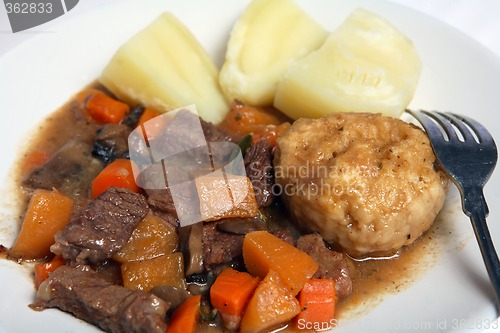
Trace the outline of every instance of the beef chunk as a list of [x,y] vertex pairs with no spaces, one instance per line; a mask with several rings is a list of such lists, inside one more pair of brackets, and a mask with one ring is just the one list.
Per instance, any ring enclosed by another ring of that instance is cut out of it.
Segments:
[[260,207],[265,206],[269,206],[273,200],[272,187],[274,183],[272,164],[273,153],[271,144],[266,140],[261,140],[247,149],[244,159],[246,173],[252,183],[257,202]]
[[96,265],[92,267],[95,272],[102,278],[113,284],[119,285],[123,285],[123,279],[121,269],[121,264],[111,259],[109,260],[103,261]]
[[129,158],[128,142],[128,138],[132,130],[127,126],[123,124],[107,124],[98,130],[94,141],[92,155],[102,160],[106,163],[109,163],[118,158]]
[[[220,130],[214,125],[205,121],[194,114],[186,110],[181,110],[171,119],[167,122],[161,134],[153,140],[158,146],[162,146],[162,152],[165,156],[193,150],[193,147],[199,147],[206,146],[207,142],[227,142],[232,141],[231,136]],[[203,133],[199,133],[200,126]]]
[[296,239],[295,239],[291,230],[287,228],[281,228],[283,229],[278,229],[272,232],[272,234],[280,239],[293,246],[296,246]]
[[167,187],[166,189],[162,190],[146,190],[148,197],[148,201],[149,205],[163,212],[176,216],[176,212],[173,199]]
[[[199,206],[192,200],[197,200],[198,196],[195,186],[188,185],[196,176],[203,175],[213,172],[213,165],[218,168],[218,162],[225,161],[224,167],[227,163],[227,158],[234,150],[229,149],[236,145],[209,144],[213,142],[227,142],[233,139],[228,134],[220,130],[214,125],[203,120],[194,114],[186,110],[181,110],[167,121],[161,133],[147,142],[154,150],[156,156],[163,157],[163,163],[151,164],[151,159],[147,148],[141,136],[137,142],[133,140],[134,151],[141,152],[138,156],[142,161],[138,163],[141,167],[141,173],[139,179],[142,188],[144,188],[148,196],[148,202],[159,215],[171,220],[180,212],[185,216],[199,216]],[[176,208],[167,181],[173,181],[184,185],[176,188]]]
[[54,154],[45,164],[35,169],[23,179],[23,185],[29,188],[34,189],[40,188],[49,190],[55,188],[66,195],[76,199],[80,197],[86,197],[89,184],[103,168],[103,164],[99,160],[94,158],[91,153],[92,149],[91,144],[76,140],[72,140],[67,143],[57,151]]
[[244,235],[239,235],[231,233],[222,232],[217,229],[217,225],[221,221],[215,221],[213,222],[205,223],[203,226],[203,239],[202,243],[203,249],[203,259],[204,265],[207,270],[210,270],[216,266],[230,261],[235,258],[241,256],[242,252],[243,241]]
[[[226,264],[235,264],[240,259],[242,252],[243,241],[245,234],[253,231],[262,230],[267,230],[267,224],[259,217],[253,218],[228,218],[203,224],[201,231],[202,259],[202,263],[205,269],[210,271],[219,269]],[[193,232],[198,230],[193,226],[189,240],[191,243]]]
[[82,266],[75,268],[67,266],[61,266],[50,274],[49,278],[40,285],[37,294],[37,301],[30,306],[36,310],[55,307],[71,313],[77,317],[97,326],[106,332],[119,333],[162,333],[166,331],[167,325],[164,319],[170,305],[154,295],[140,291],[136,291],[110,283],[86,267]]
[[[147,195],[148,202],[155,214],[159,216],[172,225],[176,227],[179,223],[176,206],[166,180],[162,165],[158,163],[149,167],[140,174],[140,179]],[[197,194],[195,186],[189,187],[187,186],[182,188],[177,188],[175,194],[180,198],[186,198],[186,200],[180,200],[176,202],[178,208],[182,213],[194,215],[199,212],[192,210],[199,205],[193,204],[193,200],[197,200]],[[175,179],[180,179],[184,177],[182,168],[171,168],[169,176]],[[173,175],[177,172],[180,175]]]
[[189,170],[205,174],[213,170],[207,170],[210,166],[211,162],[208,157],[219,160],[226,160],[229,155],[233,153],[232,146],[226,143],[233,141],[231,136],[220,130],[214,125],[203,120],[191,112],[180,110],[173,118],[168,121],[160,134],[149,142],[154,147],[155,155],[169,157],[167,162],[171,165],[176,163],[183,167],[187,167],[191,169],[195,167],[203,169],[201,170]]
[[147,196],[147,200],[150,207],[154,214],[160,217],[167,223],[175,227],[179,226],[179,221],[177,215],[173,199],[168,188],[164,190],[146,190]]
[[234,137],[232,135],[225,131],[215,126],[214,124],[207,122],[200,118],[200,120],[201,126],[205,136],[207,142],[232,142],[234,141]]
[[65,259],[78,264],[90,263],[95,264],[110,258],[126,244],[137,224],[145,217],[149,210],[146,200],[142,195],[123,188],[111,187],[88,205],[79,215],[72,219],[63,231],[57,233],[55,237],[56,243],[51,246],[51,251],[57,254],[61,254]]
[[308,234],[300,237],[297,241],[297,248],[310,255],[318,264],[318,270],[313,278],[325,278],[334,280],[337,294],[341,298],[349,295],[352,290],[352,281],[349,275],[348,266],[342,254],[328,249],[325,245],[324,241],[319,234]]

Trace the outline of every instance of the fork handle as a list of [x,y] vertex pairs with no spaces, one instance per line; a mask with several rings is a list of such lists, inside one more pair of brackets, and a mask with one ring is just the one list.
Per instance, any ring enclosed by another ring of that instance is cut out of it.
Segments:
[[[493,286],[496,300],[497,310],[500,314],[500,262],[489,232],[486,221],[487,208],[477,204],[471,211],[467,212],[471,220],[472,224],[480,249],[486,268]],[[477,196],[475,202],[485,202],[485,200],[481,190],[478,198]],[[476,191],[471,192],[476,194]]]

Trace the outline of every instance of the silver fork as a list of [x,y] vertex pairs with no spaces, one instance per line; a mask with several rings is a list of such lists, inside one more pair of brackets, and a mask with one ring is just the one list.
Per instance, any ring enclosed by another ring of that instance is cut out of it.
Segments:
[[462,198],[462,207],[464,212],[471,220],[484,262],[494,289],[497,311],[500,311],[500,263],[486,223],[486,217],[489,212],[482,189],[490,177],[496,165],[497,159],[497,149],[493,138],[486,128],[476,121],[467,117],[451,113],[406,110],[410,114],[420,122],[427,133],[436,156],[444,171],[458,187]]

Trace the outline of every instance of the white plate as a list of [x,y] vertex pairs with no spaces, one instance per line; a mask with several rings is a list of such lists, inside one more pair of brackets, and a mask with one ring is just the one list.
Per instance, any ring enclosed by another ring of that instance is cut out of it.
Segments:
[[[1,111],[0,138],[3,143],[0,167],[0,179],[9,179],[9,170],[20,148],[37,122],[66,101],[71,95],[96,78],[119,45],[164,10],[172,11],[188,26],[217,63],[221,64],[230,28],[248,1],[244,0],[181,1],[149,0],[145,1],[120,1],[76,17],[68,22],[50,28],[51,32],[39,35],[0,58],[0,105]],[[481,46],[446,25],[404,7],[380,1],[298,0],[301,5],[327,29],[332,30],[356,7],[361,6],[381,15],[398,27],[413,40],[422,58],[424,69],[416,95],[410,107],[451,111],[472,116],[486,125],[500,143],[500,60]],[[452,189],[446,210],[452,211],[446,217],[453,234],[434,268],[405,291],[385,297],[383,302],[365,315],[355,320],[341,322],[335,332],[385,332],[417,329],[428,332],[440,331],[477,332],[487,329],[495,318],[492,292],[470,224],[460,211],[457,192]],[[49,310],[39,313],[30,310],[27,306],[33,299],[34,292],[29,270],[11,262],[0,260],[0,332],[25,332],[37,330],[56,332],[97,332],[95,328],[57,310]],[[500,201],[500,177],[495,173],[485,191],[490,207],[490,232],[500,248],[500,209],[494,204]],[[15,213],[4,203],[1,208],[0,243],[10,247],[15,237]],[[8,182],[4,181],[0,196],[7,202],[10,195],[5,188]]]

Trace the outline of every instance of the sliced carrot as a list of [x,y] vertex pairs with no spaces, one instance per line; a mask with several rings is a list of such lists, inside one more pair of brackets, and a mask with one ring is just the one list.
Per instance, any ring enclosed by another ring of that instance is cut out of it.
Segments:
[[231,330],[237,330],[239,326],[244,310],[252,294],[259,283],[260,279],[245,272],[240,272],[229,267],[221,272],[210,289],[210,299],[213,307],[220,313],[225,326]]
[[232,103],[230,111],[221,123],[219,127],[232,133],[242,136],[252,133],[261,131],[268,125],[279,125],[288,119],[275,109],[267,107],[257,107],[249,106],[237,101]]
[[36,149],[28,153],[22,160],[21,168],[21,172],[23,175],[27,174],[31,172],[38,167],[46,163],[50,156],[49,152],[41,148],[40,149]]
[[179,306],[173,313],[166,333],[192,333],[196,332],[196,328],[199,318],[199,312],[201,299],[201,295],[195,295],[190,297]]
[[291,126],[290,122],[286,122],[279,125],[268,125],[259,130],[253,132],[252,138],[252,142],[255,143],[259,142],[263,138],[267,139],[273,147],[276,145],[277,139],[283,135]]
[[73,205],[73,200],[57,191],[57,190],[48,191],[48,190],[37,189],[34,192],[30,201],[17,239],[9,253],[13,257],[23,259],[39,259],[50,255],[50,247],[54,242],[54,236],[56,232],[65,228],[71,217]]
[[90,99],[90,98],[96,94],[99,94],[104,92],[94,88],[89,88],[81,91],[75,96],[76,101],[78,102],[78,106],[82,109],[84,109],[85,108],[87,103]]
[[291,245],[266,231],[256,231],[246,234],[244,239],[242,251],[245,264],[248,270],[252,275],[264,278],[271,269],[279,274],[283,282],[289,289],[293,295],[297,295],[304,285],[316,272],[318,268],[316,261],[304,252]]
[[124,159],[117,159],[105,167],[101,172],[94,180],[92,184],[92,197],[95,198],[104,192],[110,187],[116,187],[127,188],[135,192],[139,192],[140,190],[135,180],[132,168],[132,164],[130,160]]
[[280,327],[293,318],[299,313],[300,309],[298,301],[283,282],[280,275],[271,269],[264,279],[258,285],[249,303],[242,319],[240,333],[254,333],[269,332]]
[[86,101],[86,108],[93,119],[99,123],[104,124],[109,123],[113,124],[117,124],[121,122],[130,111],[130,107],[126,104],[122,102],[118,101],[99,91],[93,90],[91,95]]
[[182,252],[175,252],[175,253],[163,255],[152,259],[135,261],[123,263],[121,267],[122,278],[124,287],[148,292],[153,288],[157,286],[172,286],[181,289],[186,289],[186,284],[184,270],[184,261]]
[[298,295],[298,299],[300,306],[300,312],[294,320],[298,327],[310,327],[324,330],[332,328],[335,324],[334,320],[335,312],[336,293],[334,280],[328,279],[310,279],[304,286]]
[[140,117],[138,122],[137,124],[138,126],[142,125],[146,122],[156,117],[161,115],[162,114],[150,108],[146,108]]
[[174,253],[178,248],[179,244],[179,239],[175,227],[168,223],[162,218],[153,214],[148,214],[135,228],[127,243],[122,248],[122,249],[113,255],[112,259],[120,263],[124,263],[134,261],[144,261],[165,255]]
[[49,276],[49,274],[59,267],[65,265],[65,261],[62,256],[58,255],[57,255],[50,261],[45,263],[41,263],[34,265],[35,281],[36,289],[38,289],[41,283],[46,280]]

